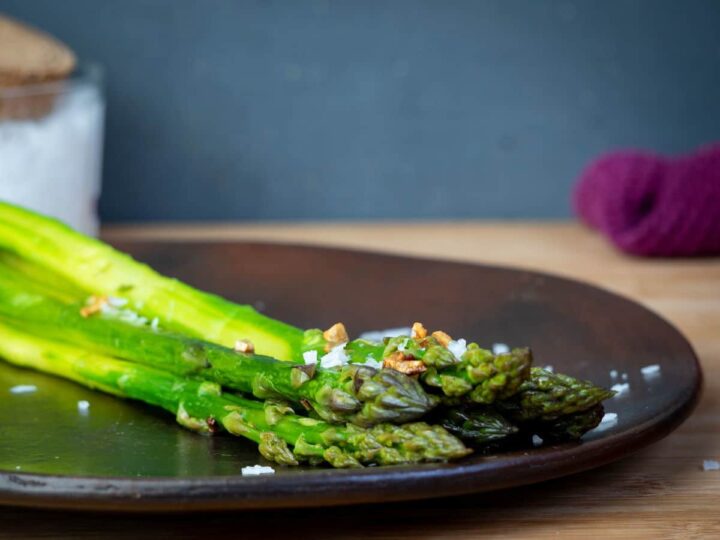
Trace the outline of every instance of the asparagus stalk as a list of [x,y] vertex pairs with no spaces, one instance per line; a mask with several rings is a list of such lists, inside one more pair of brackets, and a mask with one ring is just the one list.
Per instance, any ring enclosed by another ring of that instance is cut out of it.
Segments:
[[67,305],[34,291],[34,284],[0,265],[0,317],[22,322],[25,327],[38,334],[74,344],[93,351],[152,366],[183,376],[197,376],[262,399],[282,399],[294,402],[313,410],[323,419],[332,422],[348,422],[367,427],[383,422],[402,423],[420,418],[436,404],[437,399],[427,394],[416,380],[393,370],[379,370],[359,365],[347,365],[337,369],[324,369],[315,365],[298,365],[255,354],[242,352],[194,338],[145,325],[138,326],[98,314],[87,317],[81,316],[81,305]]
[[553,420],[536,422],[531,422],[525,429],[537,434],[544,440],[552,442],[559,441],[578,440],[587,432],[593,429],[599,425],[604,415],[604,406],[599,402],[598,404],[586,410],[559,417]]
[[[249,306],[235,304],[213,295],[199,291],[179,281],[162,276],[150,268],[96,240],[82,235],[57,221],[6,203],[0,203],[0,247],[35,265],[57,274],[77,288],[85,290],[89,294],[101,294],[125,299],[147,318],[159,318],[165,328],[230,347],[239,338],[247,338],[255,344],[257,351],[279,359],[302,363],[302,353],[313,350],[324,353],[332,343],[318,330],[304,331],[258,313]],[[527,375],[531,358],[527,350],[517,350],[506,356],[490,357],[476,346],[459,363],[446,348],[428,338],[426,346],[414,345],[414,353],[427,371],[422,378],[424,384],[437,389],[450,398],[467,395],[475,403],[489,403],[498,397],[510,395]],[[369,357],[380,362],[398,346],[397,341],[386,346],[357,340],[346,345],[352,360],[363,362]]]
[[542,368],[534,367],[530,373],[530,378],[521,384],[517,393],[508,399],[498,402],[497,406],[504,415],[516,422],[552,422],[564,417],[592,409],[605,400],[613,396],[614,392],[594,385],[590,382],[576,379],[567,375],[554,373]]
[[445,409],[441,411],[437,420],[439,424],[451,433],[457,436],[465,442],[475,446],[482,446],[498,442],[513,436],[519,432],[518,428],[495,410],[489,407],[463,407],[451,409]]
[[302,348],[303,334],[302,330],[264,316],[249,306],[236,304],[217,296],[197,290],[175,279],[164,277],[145,265],[101,242],[76,232],[61,222],[0,200],[0,247],[57,275],[79,289],[89,293],[125,298],[148,318],[158,317],[168,328],[231,347],[241,337],[251,339],[260,352],[282,360],[298,359]]
[[470,451],[457,439],[438,426],[431,426],[421,422],[399,426],[381,424],[369,429],[351,425],[333,425],[322,421],[295,415],[287,405],[270,401],[265,403],[222,392],[217,383],[182,377],[140,364],[127,362],[28,334],[5,322],[0,322],[0,355],[11,363],[69,379],[88,387],[160,407],[176,415],[176,419],[182,426],[199,432],[212,433],[222,429],[258,443],[260,452],[266,459],[285,465],[297,465],[301,460],[315,463],[326,462],[335,467],[355,467],[363,465],[388,465],[451,460],[467,455]]

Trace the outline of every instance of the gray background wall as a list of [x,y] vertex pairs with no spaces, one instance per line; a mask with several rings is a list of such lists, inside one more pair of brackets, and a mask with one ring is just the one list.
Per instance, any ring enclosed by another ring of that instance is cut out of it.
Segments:
[[162,219],[211,219],[557,217],[569,215],[569,189],[582,166],[596,154],[616,147],[637,146],[675,153],[720,137],[720,0],[556,1],[522,0],[391,1],[75,0],[0,0],[0,10],[50,31],[71,45],[81,57],[101,61],[107,68],[108,115],[102,214],[107,221]]

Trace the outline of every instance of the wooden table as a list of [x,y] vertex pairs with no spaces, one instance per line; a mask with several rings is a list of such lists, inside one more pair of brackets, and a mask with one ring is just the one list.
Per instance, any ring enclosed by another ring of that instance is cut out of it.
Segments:
[[702,471],[702,460],[720,458],[720,259],[648,260],[625,257],[612,249],[603,239],[575,224],[539,222],[459,222],[423,224],[389,223],[108,227],[104,236],[112,240],[132,239],[248,239],[296,242],[362,248],[458,260],[516,265],[582,279],[634,298],[665,316],[682,330],[694,345],[706,372],[705,394],[695,414],[678,430],[663,441],[623,461],[568,478],[499,493],[380,506],[243,513],[153,516],[87,515],[13,509],[0,509],[0,538],[200,538],[241,537],[248,531],[266,538],[465,538],[484,535],[508,538],[646,537],[695,538],[720,538],[720,471]]

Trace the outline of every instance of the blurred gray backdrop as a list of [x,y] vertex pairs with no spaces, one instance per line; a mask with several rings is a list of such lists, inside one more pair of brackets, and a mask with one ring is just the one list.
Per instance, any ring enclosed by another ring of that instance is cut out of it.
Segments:
[[569,191],[582,165],[600,152],[629,145],[676,153],[720,137],[720,0],[539,1],[304,0],[0,0],[0,10],[46,29],[71,45],[81,58],[97,60],[107,67],[108,120],[101,210],[104,220],[393,218],[562,217],[570,214]]

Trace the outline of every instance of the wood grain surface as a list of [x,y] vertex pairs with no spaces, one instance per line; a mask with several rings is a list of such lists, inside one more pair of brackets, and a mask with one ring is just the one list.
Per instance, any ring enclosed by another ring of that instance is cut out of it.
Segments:
[[720,538],[720,471],[702,471],[703,459],[720,459],[720,415],[718,408],[720,385],[720,259],[653,260],[632,258],[617,253],[601,238],[573,223],[489,222],[417,224],[399,223],[309,224],[115,227],[106,229],[105,237],[112,240],[145,239],[183,240],[192,239],[248,239],[286,241],[359,248],[477,262],[509,264],[582,279],[638,300],[675,324],[692,342],[705,370],[705,392],[696,413],[671,436],[632,457],[599,469],[559,480],[498,493],[407,503],[330,509],[156,516],[80,514],[0,508],[0,538],[237,538],[252,533],[268,538],[472,538],[482,536],[509,538]]

